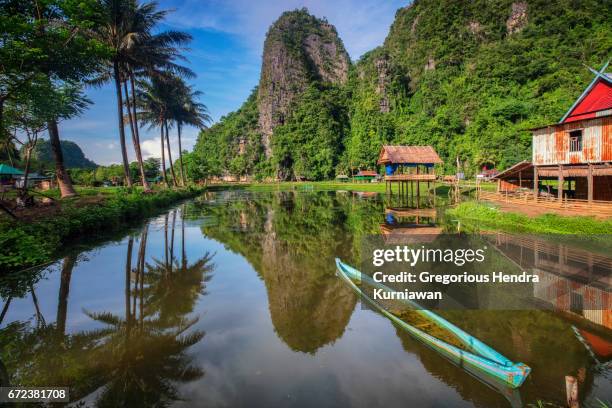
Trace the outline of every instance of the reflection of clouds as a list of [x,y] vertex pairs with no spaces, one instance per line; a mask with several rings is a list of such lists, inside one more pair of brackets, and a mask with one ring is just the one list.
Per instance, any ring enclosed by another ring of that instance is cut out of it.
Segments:
[[418,358],[402,349],[394,328],[387,320],[371,312],[357,307],[343,336],[333,344],[321,347],[314,355],[292,351],[280,341],[268,327],[272,325],[267,315],[262,316],[260,309],[242,309],[243,317],[240,321],[240,326],[218,334],[208,328],[205,342],[192,349],[197,355],[197,364],[205,369],[206,375],[199,381],[181,387],[181,395],[186,400],[178,406],[253,406],[280,406],[289,404],[316,406],[394,406],[399,401],[410,402],[410,406],[433,406],[432,401],[447,406],[461,406],[461,398],[457,392],[426,371]]

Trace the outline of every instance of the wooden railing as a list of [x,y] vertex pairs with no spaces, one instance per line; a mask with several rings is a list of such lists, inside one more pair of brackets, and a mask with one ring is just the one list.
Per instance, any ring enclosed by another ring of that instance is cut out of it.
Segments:
[[436,181],[436,174],[398,174],[396,175],[385,175],[385,181]]
[[491,192],[479,191],[478,194],[479,199],[510,203],[520,205],[536,206],[541,208],[560,209],[566,211],[570,211],[586,215],[596,215],[604,217],[612,217],[612,202],[608,201],[594,200],[590,201],[586,200],[565,198],[560,201],[557,197],[549,196],[540,196],[536,197],[532,192],[503,192],[497,193]]

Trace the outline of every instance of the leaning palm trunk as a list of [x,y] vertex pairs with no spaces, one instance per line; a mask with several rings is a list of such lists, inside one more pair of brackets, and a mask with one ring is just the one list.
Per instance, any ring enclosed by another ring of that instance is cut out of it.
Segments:
[[118,121],[119,127],[119,132],[121,149],[125,180],[128,187],[132,187],[132,183],[130,175],[126,144],[125,137],[125,132],[123,120],[123,106],[121,84],[120,74],[118,62],[114,60],[113,70],[114,78],[115,82],[117,98]]
[[185,172],[184,168],[182,152],[181,135],[181,130],[182,126],[180,122],[177,122],[178,139],[179,155],[180,174],[181,184],[184,188],[185,184]]
[[164,121],[165,130],[167,147],[168,151],[168,156],[170,168],[174,186],[178,186],[172,158],[171,154],[171,150],[169,138],[169,134],[167,122],[168,121]]
[[145,171],[141,153],[139,140],[137,135],[135,119],[135,112],[132,111],[132,104],[130,103],[130,99],[126,81],[124,84],[124,89],[126,97],[126,105],[128,112],[128,116],[132,138],[141,177],[142,185],[145,192],[150,192],[150,187],[146,179]]
[[162,170],[164,181],[167,187],[169,187],[169,182],[167,176],[166,166],[165,161],[165,149],[164,132],[164,128],[163,121],[162,121],[160,126],[161,136],[161,160]]
[[61,143],[59,137],[58,125],[56,120],[52,120],[48,122],[48,129],[49,139],[55,162],[56,177],[60,191],[61,198],[65,198],[75,196],[76,192],[73,186],[70,178],[65,168],[62,150],[61,149]]

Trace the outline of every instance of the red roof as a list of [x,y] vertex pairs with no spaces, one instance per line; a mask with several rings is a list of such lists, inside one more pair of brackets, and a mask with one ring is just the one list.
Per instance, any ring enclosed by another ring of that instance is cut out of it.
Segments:
[[362,170],[357,173],[357,176],[367,176],[374,177],[378,175],[376,171],[364,170]]
[[586,94],[579,98],[577,105],[571,109],[563,123],[571,122],[583,119],[598,117],[597,112],[612,110],[612,83],[601,78],[599,78]]
[[379,155],[378,164],[435,164],[442,163],[442,161],[432,146],[383,146]]

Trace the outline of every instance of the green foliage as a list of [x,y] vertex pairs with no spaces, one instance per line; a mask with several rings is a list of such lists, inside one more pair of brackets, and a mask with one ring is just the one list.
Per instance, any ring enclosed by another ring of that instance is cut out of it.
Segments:
[[320,180],[333,178],[339,157],[343,150],[343,141],[348,131],[348,113],[346,107],[346,95],[344,90],[334,86],[325,86],[315,83],[310,86],[300,98],[295,108],[285,124],[276,128],[272,137],[273,155],[273,161],[281,179],[297,179]]
[[[276,129],[273,136],[273,161],[266,163],[261,155],[238,158],[238,139],[243,138],[260,145],[256,117],[257,107],[252,95],[239,111],[228,115],[208,131],[202,132],[194,154],[199,162],[210,163],[208,175],[231,174],[257,174],[260,168],[265,168],[268,175],[284,178],[304,177],[318,180],[360,169],[374,169],[381,144],[432,145],[444,161],[446,173],[454,173],[457,157],[469,176],[484,166],[502,169],[531,156],[531,128],[557,122],[593,77],[584,65],[598,67],[609,58],[612,44],[609,16],[612,12],[612,3],[590,0],[577,2],[533,0],[527,2],[527,21],[518,31],[508,32],[507,22],[512,12],[513,0],[439,1],[416,1],[410,6],[399,10],[384,45],[365,54],[351,69],[348,83],[340,90],[332,91],[321,86],[314,77],[308,78],[310,86],[296,102],[285,124]],[[302,55],[303,34],[315,29],[316,19],[302,10],[287,13],[269,30],[269,36],[279,36],[285,44],[292,45],[297,57]],[[383,99],[387,102],[389,113],[380,108]],[[317,91],[324,100],[316,102]]]
[[229,114],[221,119],[221,121],[210,128],[202,130],[192,153],[183,157],[188,177],[195,180],[199,180],[222,175],[226,172],[236,175],[261,174],[261,167],[256,166],[262,159],[263,153],[261,143],[261,135],[257,132],[258,112],[256,98],[258,89],[254,89],[248,99],[238,111]]
[[62,205],[61,212],[51,217],[35,222],[7,221],[0,223],[0,244],[3,249],[0,255],[0,270],[7,272],[49,261],[59,252],[67,241],[72,238],[102,231],[111,231],[129,222],[143,217],[182,199],[193,197],[200,193],[200,189],[189,188],[181,190],[164,190],[151,194],[144,194],[134,191],[118,190],[98,205],[87,205],[83,206],[67,204]]

